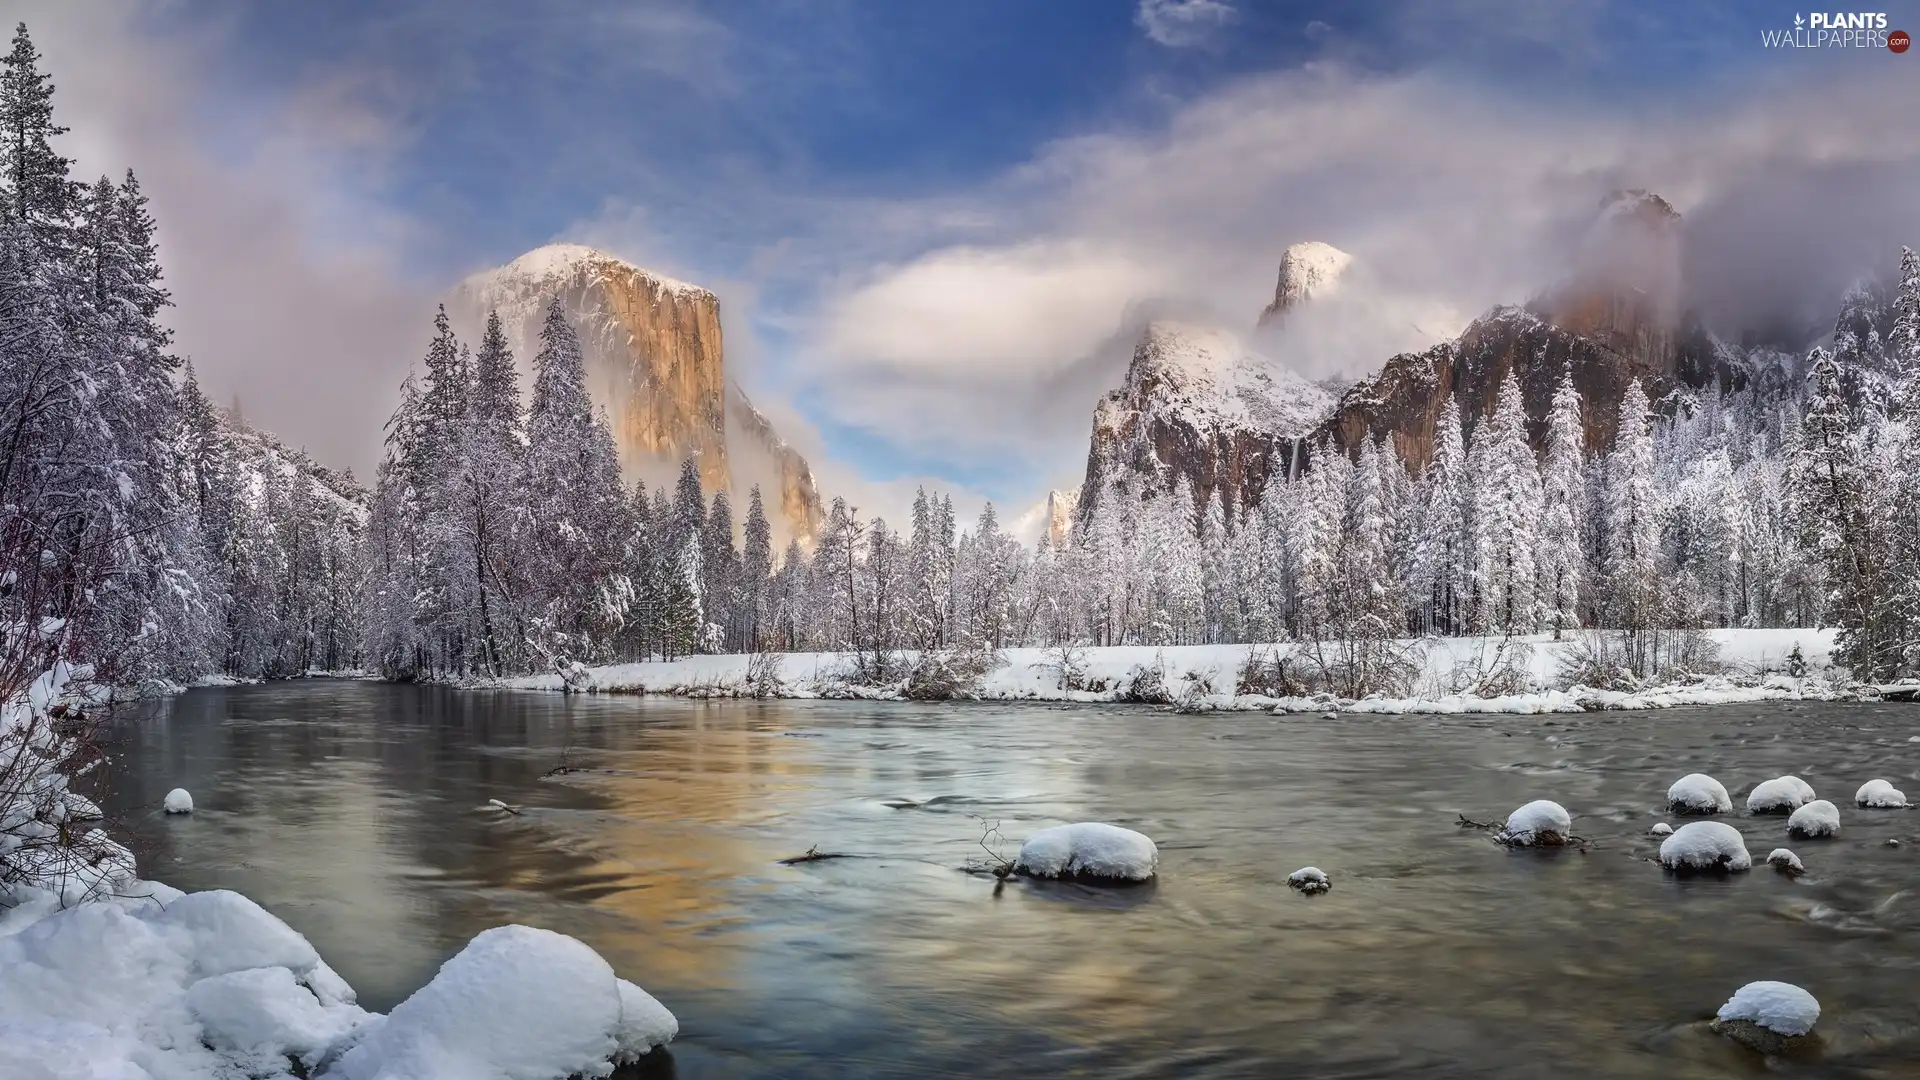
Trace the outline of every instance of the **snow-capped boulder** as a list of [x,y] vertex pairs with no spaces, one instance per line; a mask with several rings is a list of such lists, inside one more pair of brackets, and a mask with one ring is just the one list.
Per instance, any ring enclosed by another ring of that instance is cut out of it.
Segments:
[[1867,782],[1856,792],[1855,801],[1857,806],[1862,808],[1891,809],[1905,808],[1909,805],[1903,792],[1893,787],[1887,780],[1877,778]]
[[1780,872],[1792,876],[1796,876],[1804,872],[1805,868],[1803,863],[1795,853],[1785,848],[1776,848],[1767,855],[1766,863]]
[[573,938],[547,930],[511,925],[483,931],[433,977],[340,1058],[325,1075],[342,1080],[383,1080],[390,1077],[439,1080],[469,1077],[532,1078],[607,1075],[614,1060],[645,1053],[639,1044],[660,1045],[677,1032],[677,1025],[658,1003],[623,989],[610,966],[594,950]]
[[1672,834],[1673,830],[1672,826],[1665,822],[1658,822],[1653,825],[1650,830],[1650,835],[1664,837]]
[[1821,838],[1835,836],[1840,832],[1840,818],[1838,808],[1828,800],[1815,800],[1794,811],[1788,822],[1788,835],[1798,838]]
[[175,788],[168,792],[163,801],[164,812],[170,814],[190,814],[193,810],[193,801],[189,792],[182,788]]
[[1742,836],[1736,828],[1723,822],[1694,822],[1685,825],[1666,838],[1660,847],[1659,858],[1664,867],[1677,872],[1693,872],[1712,871],[1733,872],[1749,870],[1752,864]]
[[1753,814],[1787,814],[1813,801],[1817,797],[1812,787],[1798,777],[1789,775],[1765,781],[1755,787],[1748,797],[1746,810]]
[[1536,800],[1520,807],[1509,816],[1497,838],[1503,843],[1513,846],[1557,846],[1566,844],[1571,835],[1571,819],[1569,813],[1558,803],[1548,800]]
[[1332,884],[1329,877],[1322,869],[1308,865],[1291,873],[1288,878],[1289,886],[1304,893],[1318,893],[1330,890]]
[[222,889],[186,894],[145,916],[181,955],[191,958],[191,974],[203,978],[263,967],[283,967],[304,978],[321,963],[319,955],[303,936],[243,894]]
[[1158,861],[1157,848],[1152,840],[1139,832],[1104,823],[1078,823],[1044,829],[1035,833],[1023,844],[1015,864],[1016,871],[1040,878],[1074,877],[1123,881],[1147,881],[1155,875]]
[[614,1060],[616,1064],[632,1061],[671,1041],[678,1033],[677,1019],[669,1010],[636,984],[620,979],[617,984],[620,999],[621,1019],[615,1034],[618,1047]]
[[1813,995],[1798,986],[1778,981],[1756,981],[1741,987],[1720,1009],[1712,1026],[1714,1030],[1766,1055],[1778,1054],[1794,1045],[1794,1041],[1809,1036],[1820,1015],[1820,1007]]
[[1731,812],[1732,802],[1725,787],[1712,777],[1697,772],[1683,777],[1670,787],[1667,795],[1670,811],[1677,814],[1708,815]]

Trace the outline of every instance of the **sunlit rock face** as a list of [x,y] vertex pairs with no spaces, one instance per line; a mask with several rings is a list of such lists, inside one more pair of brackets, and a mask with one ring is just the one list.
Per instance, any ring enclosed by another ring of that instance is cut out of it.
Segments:
[[456,288],[450,306],[471,336],[491,309],[497,312],[524,368],[536,353],[548,303],[558,297],[581,341],[593,397],[607,412],[627,475],[660,478],[690,454],[697,457],[704,486],[710,491],[729,490],[739,504],[751,484],[760,484],[770,517],[783,534],[810,540],[822,517],[819,494],[807,461],[778,436],[770,422],[747,401],[725,370],[719,301],[711,291],[644,269],[583,245],[559,244],[538,248],[499,268],[473,276]]

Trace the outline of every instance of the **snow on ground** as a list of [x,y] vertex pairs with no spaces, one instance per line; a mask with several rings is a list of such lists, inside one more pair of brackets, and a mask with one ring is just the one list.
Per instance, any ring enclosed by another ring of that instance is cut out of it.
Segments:
[[1812,1030],[1820,1015],[1820,1007],[1813,995],[1798,986],[1778,981],[1756,981],[1741,987],[1719,1010],[1716,1018],[1721,1021],[1743,1021],[1755,1024],[1777,1034],[1793,1037],[1805,1035]]
[[1732,808],[1731,799],[1725,787],[1713,778],[1704,774],[1695,773],[1682,777],[1669,788],[1667,797],[1671,810],[1676,813],[1689,814],[1713,814],[1730,812]]
[[1663,867],[1678,871],[1701,871],[1723,869],[1729,871],[1743,871],[1751,868],[1751,859],[1740,832],[1731,825],[1717,821],[1700,821],[1684,825],[1665,839],[1660,848],[1659,857]]
[[1862,808],[1893,809],[1904,808],[1908,805],[1903,792],[1893,787],[1887,780],[1877,778],[1866,782],[1855,794],[1856,805]]
[[192,798],[189,792],[181,788],[175,788],[168,792],[164,798],[163,807],[165,813],[172,814],[184,814],[191,813],[194,807]]
[[1815,800],[1794,811],[1788,822],[1789,835],[1798,838],[1820,838],[1838,835],[1840,831],[1840,817],[1838,809],[1832,802],[1825,800]]
[[156,882],[134,882],[117,896],[63,908],[56,894],[17,887],[0,899],[13,905],[0,910],[0,1076],[12,1080],[65,1080],[76,1077],[152,1080],[282,1080],[311,1074],[357,1080],[406,1076],[410,1080],[468,1080],[475,1077],[554,1078],[606,1075],[614,1064],[669,1041],[678,1030],[672,1014],[637,987],[619,980],[593,949],[560,934],[513,925],[483,932],[430,982],[385,1018],[358,1008],[351,987],[327,966],[304,937],[242,895],[224,890],[185,894]]
[[1151,839],[1139,832],[1104,823],[1078,823],[1043,829],[1035,833],[1023,844],[1016,861],[1016,870],[1038,877],[1087,877],[1143,882],[1153,877],[1157,868],[1157,847]]
[[1810,785],[1796,776],[1787,775],[1764,781],[1755,787],[1748,797],[1747,807],[1750,814],[1772,814],[1791,813],[1815,799],[1817,794]]
[[1538,844],[1564,844],[1571,834],[1571,817],[1559,803],[1548,800],[1536,800],[1517,809],[1508,818],[1499,836],[1502,842],[1517,846],[1532,846]]
[[[1251,656],[1284,657],[1292,645],[1107,646],[1073,649],[1011,648],[966,696],[984,700],[1038,700],[1096,702],[1123,700],[1142,673],[1157,673],[1172,701],[1191,709],[1327,713],[1560,713],[1853,697],[1861,692],[1831,666],[1833,630],[1707,630],[1726,673],[1632,692],[1567,686],[1561,670],[1577,642],[1538,634],[1506,640],[1486,637],[1411,639],[1398,643],[1420,662],[1410,697],[1346,699],[1326,695],[1280,698],[1237,692]],[[739,696],[901,698],[905,680],[882,686],[856,685],[848,676],[856,659],[850,653],[793,653],[772,658],[777,684],[752,681],[749,654],[693,655],[672,660],[626,663],[503,680],[507,688],[718,697]],[[1492,666],[1511,663],[1522,687],[1517,693],[1485,696],[1468,693]],[[1786,674],[1794,648],[1800,649],[1807,675]],[[917,653],[899,652],[903,667],[913,664]]]

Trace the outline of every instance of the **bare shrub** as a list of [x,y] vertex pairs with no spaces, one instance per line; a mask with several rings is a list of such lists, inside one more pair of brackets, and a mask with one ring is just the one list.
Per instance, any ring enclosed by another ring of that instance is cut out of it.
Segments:
[[1472,653],[1454,664],[1447,678],[1446,692],[1481,697],[1502,697],[1523,693],[1531,688],[1530,667],[1533,653],[1532,646],[1509,635],[1496,639],[1479,639]]
[[1258,646],[1250,651],[1237,676],[1235,693],[1240,696],[1261,696],[1277,698],[1304,696],[1310,691],[1286,650],[1273,646]]
[[1045,653],[1050,668],[1055,672],[1059,688],[1063,691],[1080,691],[1088,688],[1086,679],[1087,647],[1080,641],[1067,641],[1048,648]]
[[785,683],[781,675],[782,657],[779,653],[761,651],[748,653],[746,671],[741,684],[741,695],[757,699],[778,698],[785,692]]
[[903,696],[913,700],[932,701],[977,698],[984,675],[1005,663],[1002,654],[988,646],[970,646],[952,650],[922,650],[908,674]]
[[1701,630],[1685,628],[1637,628],[1622,630],[1588,630],[1577,636],[1562,656],[1559,675],[1565,685],[1616,691],[1633,691],[1658,682],[1722,673],[1724,667],[1719,658],[1719,647]]
[[1395,697],[1407,697],[1423,668],[1422,654],[1417,646],[1409,645],[1383,635],[1375,637],[1314,638],[1304,641],[1296,652],[1306,686],[1311,690],[1349,699],[1358,699],[1376,695]]
[[1127,703],[1165,705],[1174,703],[1174,698],[1167,684],[1164,654],[1157,654],[1152,665],[1136,665],[1130,670],[1129,681],[1115,699]]
[[105,760],[99,748],[100,719],[82,705],[86,673],[59,663],[22,685],[11,686],[0,704],[0,904],[22,887],[45,889],[69,904],[107,895],[133,880],[135,869],[133,855],[95,824],[101,815],[93,801],[70,789],[71,779],[87,774]]

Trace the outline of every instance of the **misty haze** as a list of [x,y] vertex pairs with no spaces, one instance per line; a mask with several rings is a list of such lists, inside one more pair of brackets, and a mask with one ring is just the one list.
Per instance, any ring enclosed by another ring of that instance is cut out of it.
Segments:
[[309,5],[13,0],[0,89],[0,1080],[571,1080],[590,1077],[1905,1076],[1920,1053],[1920,1001],[1899,978],[1920,962],[1920,542],[1920,171],[1911,11],[1769,13],[1745,4],[1128,0],[1081,4],[703,5],[677,0]]

